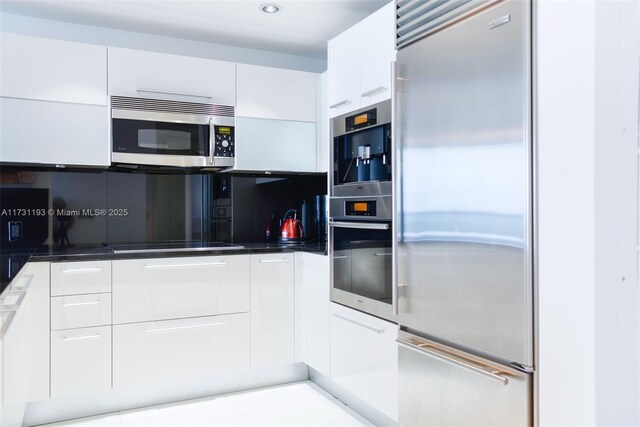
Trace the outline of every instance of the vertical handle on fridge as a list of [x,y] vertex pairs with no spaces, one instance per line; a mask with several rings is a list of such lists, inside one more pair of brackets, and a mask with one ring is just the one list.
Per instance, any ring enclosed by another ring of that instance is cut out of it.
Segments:
[[392,289],[392,300],[393,316],[399,315],[398,298],[398,234],[402,232],[401,226],[398,220],[398,206],[400,206],[401,187],[400,182],[400,139],[398,136],[398,126],[399,128],[397,98],[398,94],[397,90],[396,77],[397,72],[396,67],[397,62],[393,61],[391,65],[391,115],[392,119],[391,124],[391,146],[392,150],[391,161],[392,183],[393,187],[392,194]]

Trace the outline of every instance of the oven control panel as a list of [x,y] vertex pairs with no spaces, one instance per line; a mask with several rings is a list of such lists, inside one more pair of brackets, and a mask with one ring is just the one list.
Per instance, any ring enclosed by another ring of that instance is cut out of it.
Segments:
[[366,201],[345,201],[345,216],[357,216],[376,217],[376,200],[368,200]]
[[234,126],[221,126],[215,125],[214,153],[214,157],[234,157],[235,150],[234,141]]

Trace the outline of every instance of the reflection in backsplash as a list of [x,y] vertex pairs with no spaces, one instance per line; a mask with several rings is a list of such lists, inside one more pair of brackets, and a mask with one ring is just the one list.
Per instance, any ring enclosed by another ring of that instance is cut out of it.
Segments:
[[41,244],[64,246],[146,242],[187,241],[259,241],[263,239],[265,223],[273,211],[282,216],[287,208],[298,207],[305,199],[309,204],[315,194],[326,194],[326,179],[325,175],[303,176],[291,176],[284,179],[269,180],[246,176],[233,176],[225,174],[197,174],[132,173],[116,171],[3,171],[0,180],[0,208],[2,215],[0,248],[7,249],[37,246]]

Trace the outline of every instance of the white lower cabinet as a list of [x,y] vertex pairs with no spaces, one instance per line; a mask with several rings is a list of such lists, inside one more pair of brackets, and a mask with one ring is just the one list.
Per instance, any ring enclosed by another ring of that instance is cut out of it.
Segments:
[[111,323],[111,293],[102,293],[98,294],[60,296],[51,298],[51,330],[57,330],[110,325]]
[[109,390],[111,386],[111,326],[103,326],[51,332],[51,398],[88,394],[101,391]]
[[115,390],[161,382],[176,382],[203,377],[213,374],[231,372],[250,368],[250,315],[246,313],[174,320],[117,325],[113,326],[113,381]]
[[329,262],[329,256],[307,253],[297,253],[295,257],[301,257],[302,274],[300,276],[300,283],[296,284],[296,291],[301,294],[296,296],[297,306],[296,321],[299,332],[297,336],[301,341],[302,361],[325,376],[330,377],[330,330],[331,320]]
[[113,284],[113,324],[128,323],[245,312],[249,311],[250,274],[249,255],[231,255],[224,256],[188,257],[122,260],[114,261],[112,266]]
[[294,362],[294,257],[292,253],[276,253],[278,254],[251,255],[251,368],[257,368],[288,364]]
[[396,335],[397,337],[397,325],[340,305],[331,303],[331,376],[332,380],[353,394],[392,419],[397,420],[398,405],[397,394],[398,380]]

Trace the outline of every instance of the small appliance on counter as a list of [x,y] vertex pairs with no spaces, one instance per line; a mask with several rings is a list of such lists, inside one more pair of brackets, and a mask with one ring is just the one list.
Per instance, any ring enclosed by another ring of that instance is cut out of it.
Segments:
[[284,215],[282,224],[280,230],[279,243],[298,243],[303,241],[303,230],[302,225],[299,219],[297,219],[297,209],[289,209]]
[[279,231],[279,227],[276,213],[272,211],[271,215],[271,219],[266,223],[264,236],[265,238],[265,242],[273,242],[277,240],[278,233]]

